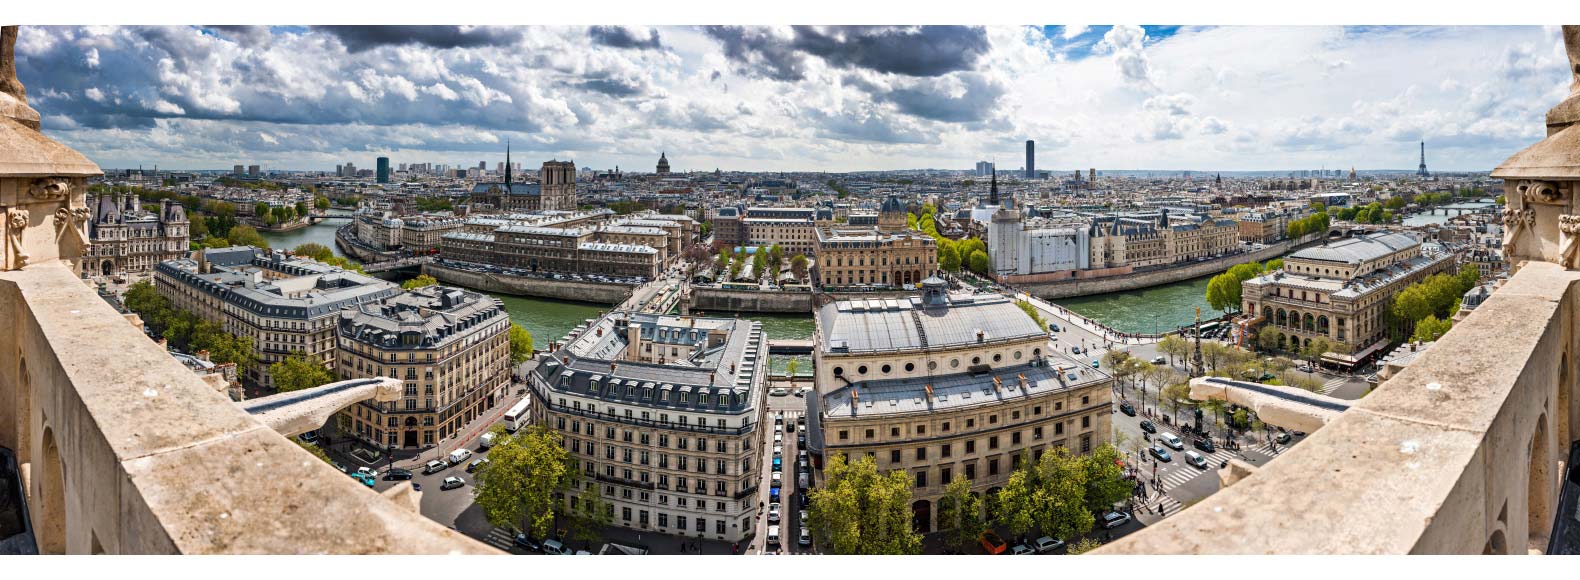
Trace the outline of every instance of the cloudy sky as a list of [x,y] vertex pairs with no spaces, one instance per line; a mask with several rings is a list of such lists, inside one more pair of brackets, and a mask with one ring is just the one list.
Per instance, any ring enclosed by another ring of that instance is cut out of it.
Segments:
[[1024,140],[1036,139],[1039,169],[1171,169],[1414,168],[1420,139],[1427,140],[1428,165],[1436,170],[1486,170],[1543,135],[1542,115],[1569,93],[1566,63],[1557,27],[1143,27],[1126,25],[995,27],[350,27],[23,27],[16,49],[20,76],[48,132],[109,168],[144,166],[209,169],[256,163],[271,169],[328,169],[347,161],[369,168],[380,154],[401,162],[465,164],[500,161],[507,138],[518,161],[572,158],[581,166],[649,171],[663,150],[676,170],[850,170],[966,167],[990,159],[1006,170],[1023,166]]

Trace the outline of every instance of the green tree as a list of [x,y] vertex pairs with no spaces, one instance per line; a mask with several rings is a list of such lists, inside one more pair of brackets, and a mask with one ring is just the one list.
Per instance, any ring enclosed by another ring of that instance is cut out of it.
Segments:
[[1261,327],[1257,332],[1257,343],[1260,348],[1265,351],[1272,351],[1278,348],[1279,342],[1278,338],[1279,332],[1274,326],[1269,324]]
[[1227,272],[1215,276],[1209,280],[1206,291],[1206,300],[1213,309],[1223,311],[1228,311],[1236,309],[1240,302],[1242,289],[1241,282],[1232,274]]
[[804,254],[796,253],[790,260],[791,271],[797,280],[806,280],[808,272],[809,262],[808,258]]
[[1170,365],[1172,366],[1175,358],[1182,359],[1188,355],[1191,350],[1190,344],[1183,338],[1176,334],[1169,334],[1160,339],[1157,346],[1158,351],[1170,357]]
[[1435,341],[1452,328],[1453,321],[1450,319],[1439,319],[1435,316],[1430,315],[1417,322],[1411,340],[1425,342]]
[[956,478],[946,485],[943,495],[938,502],[938,528],[948,532],[946,537],[952,546],[962,553],[966,553],[977,541],[978,535],[987,527],[982,515],[982,501],[980,496],[971,492],[972,483],[970,479]]
[[334,257],[332,250],[324,245],[316,243],[304,243],[292,249],[292,253],[300,256],[304,256],[322,262]]
[[1034,530],[1044,535],[1067,540],[1075,538],[1090,530],[1095,520],[1092,510],[1088,509],[1087,492],[1088,467],[1083,459],[1073,456],[1064,447],[1054,447],[1044,452],[1036,463],[1024,459],[995,499],[997,521],[1013,534],[1020,535]]
[[289,392],[321,386],[335,381],[333,374],[320,363],[309,359],[299,351],[290,355],[284,359],[269,366],[269,372],[279,392]]
[[950,243],[947,239],[939,243],[938,249],[939,261],[939,267],[944,270],[949,272],[956,273],[960,271],[962,265],[962,261],[955,244]]
[[269,249],[270,247],[267,240],[260,235],[255,228],[241,223],[230,228],[228,235],[225,236],[233,246],[251,246],[263,249]]
[[1023,300],[1016,300],[1016,305],[1041,328],[1046,328],[1044,320],[1038,311],[1029,301]]
[[766,260],[763,252],[760,247],[758,252],[754,252],[752,259],[752,276],[757,280],[762,280],[765,274]]
[[1131,483],[1124,478],[1122,466],[1123,456],[1115,446],[1107,444],[1096,447],[1089,455],[1081,457],[1082,466],[1084,470],[1086,507],[1090,512],[1099,513],[1112,509],[1114,504],[1128,498],[1132,491]]
[[497,526],[515,528],[538,538],[548,537],[554,529],[555,516],[565,511],[564,504],[555,499],[555,494],[569,490],[575,479],[575,465],[565,448],[560,434],[544,425],[534,425],[524,432],[513,436],[507,436],[502,425],[496,425],[493,431],[497,440],[489,453],[489,461],[476,471],[473,489],[474,503],[480,507],[489,522]]
[[920,553],[922,536],[914,531],[911,521],[912,482],[907,472],[898,470],[879,474],[872,456],[865,456],[851,464],[843,454],[835,454],[824,470],[826,484],[810,491],[809,527],[818,543],[828,553],[844,555],[903,555]]
[[314,207],[320,211],[327,210],[331,207],[331,201],[326,197],[320,195],[315,197],[314,202]]
[[986,275],[990,273],[991,267],[990,258],[986,252],[979,250],[973,250],[969,255],[968,268],[974,273],[981,275]]
[[534,352],[534,340],[532,334],[517,323],[512,322],[509,332],[509,336],[512,365],[519,364],[531,358]]
[[437,285],[438,281],[430,275],[422,274],[417,277],[413,278],[402,283],[401,287],[406,290],[411,290],[424,287]]
[[1281,270],[1284,263],[1283,258],[1276,258],[1268,261],[1265,265],[1263,269],[1266,272],[1275,272],[1273,271]]

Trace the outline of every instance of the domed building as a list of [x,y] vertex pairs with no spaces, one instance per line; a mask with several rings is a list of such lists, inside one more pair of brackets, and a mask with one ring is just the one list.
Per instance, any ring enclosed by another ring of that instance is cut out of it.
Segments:
[[670,172],[670,166],[665,153],[661,152],[661,156],[657,163],[656,172],[659,175],[668,175]]

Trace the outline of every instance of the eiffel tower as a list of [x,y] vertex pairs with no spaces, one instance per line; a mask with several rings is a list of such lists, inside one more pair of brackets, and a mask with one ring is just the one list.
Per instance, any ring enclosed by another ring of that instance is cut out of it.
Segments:
[[1424,139],[1421,143],[1421,150],[1420,163],[1418,169],[1418,176],[1424,178],[1430,175],[1426,166],[1424,152]]

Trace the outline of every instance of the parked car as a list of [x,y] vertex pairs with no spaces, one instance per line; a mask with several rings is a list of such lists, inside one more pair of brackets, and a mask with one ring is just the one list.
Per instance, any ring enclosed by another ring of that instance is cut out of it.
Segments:
[[1130,521],[1130,514],[1116,511],[1110,511],[1102,515],[1101,521],[1105,529],[1111,529],[1122,525]]
[[524,550],[536,552],[542,551],[542,544],[533,539],[524,533],[516,533],[513,540],[513,545]]
[[489,458],[480,458],[471,462],[466,468],[466,472],[471,473],[475,472],[478,469],[489,462]]
[[771,487],[776,489],[782,487],[782,472],[773,472],[771,479]]
[[409,480],[413,478],[412,472],[405,469],[393,468],[386,472],[384,479],[386,480]]
[[1133,406],[1128,402],[1122,402],[1119,408],[1120,411],[1128,416],[1136,416],[1136,412]]
[[433,474],[447,469],[450,465],[444,461],[432,460],[425,465],[424,474]]
[[556,539],[549,539],[542,542],[542,550],[544,554],[559,555],[572,555],[574,552],[560,541]]
[[812,539],[808,529],[804,525],[799,529],[798,545],[802,547],[809,547],[813,544]]
[[780,526],[772,525],[768,527],[767,540],[767,546],[780,546]]
[[772,472],[778,472],[782,471],[783,467],[782,465],[783,461],[782,457],[774,457],[772,460]]
[[315,444],[318,437],[317,431],[308,431],[299,435],[298,437],[303,443]]
[[786,396],[790,394],[788,389],[781,387],[776,387],[769,390],[770,396]]
[[1182,440],[1176,434],[1164,432],[1166,433],[1160,433],[1158,437],[1165,445],[1176,450],[1183,450],[1185,446]]
[[1199,437],[1194,440],[1193,445],[1196,448],[1208,453],[1211,453],[1215,451],[1215,446],[1210,439],[1203,437]]
[[1017,544],[1010,548],[1010,555],[1033,555],[1036,553],[1034,549],[1024,544]]
[[1142,430],[1147,433],[1156,433],[1157,429],[1155,425],[1149,420],[1143,420],[1138,424]]
[[1151,455],[1161,462],[1171,462],[1171,456],[1167,450],[1157,445],[1148,448]]
[[481,451],[486,450],[492,447],[495,441],[495,432],[489,432],[482,435],[479,441],[479,450]]
[[768,522],[771,524],[778,524],[781,520],[781,503],[776,502],[769,504],[768,517]]
[[1065,545],[1064,541],[1047,536],[1043,536],[1035,540],[1034,545],[1038,553],[1048,553],[1063,547]]
[[441,485],[441,490],[447,490],[462,487],[465,485],[465,481],[459,477],[455,476],[448,476],[443,481]]
[[988,554],[1002,554],[1007,548],[1006,542],[991,530],[985,530],[979,536],[979,543]]

